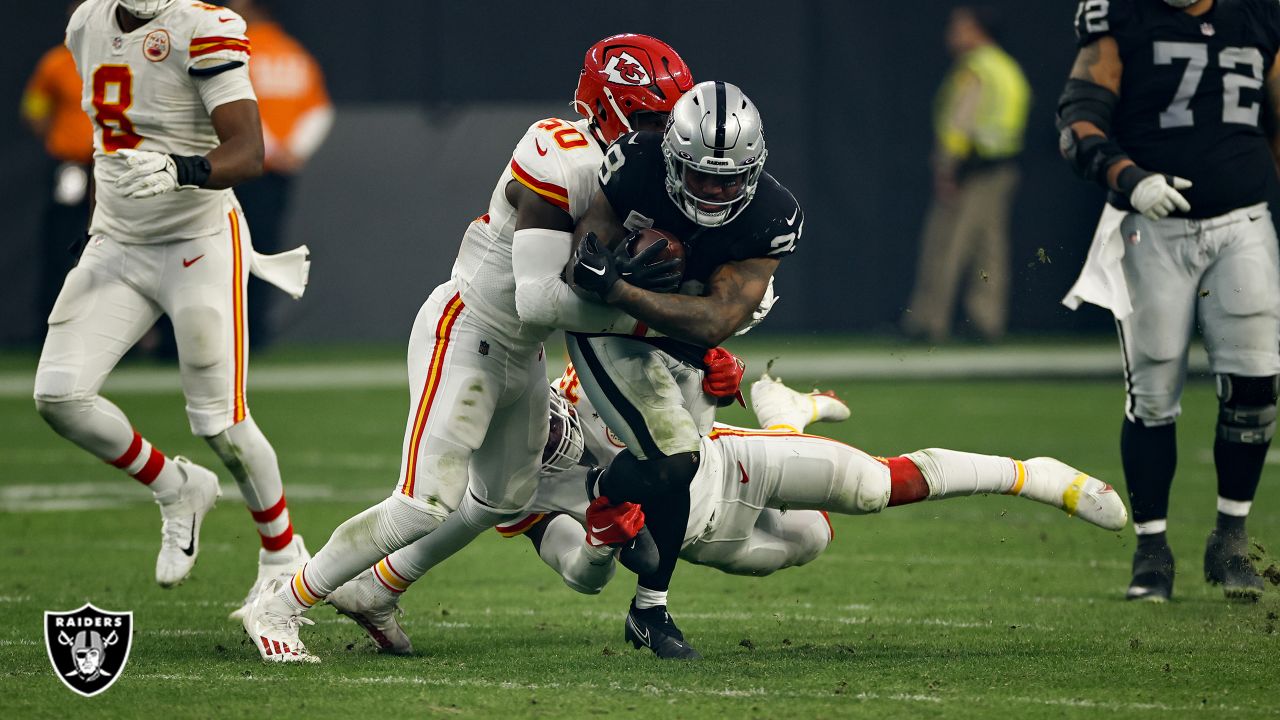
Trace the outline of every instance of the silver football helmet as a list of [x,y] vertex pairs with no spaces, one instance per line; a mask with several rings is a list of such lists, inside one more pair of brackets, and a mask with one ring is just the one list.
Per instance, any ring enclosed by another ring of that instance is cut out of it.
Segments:
[[698,83],[677,101],[670,114],[662,143],[667,172],[665,184],[668,195],[687,217],[700,226],[713,227],[728,223],[741,213],[754,197],[767,154],[760,115],[754,105],[736,85],[720,81]]
[[132,15],[141,19],[150,19],[157,16],[175,2],[175,0],[118,0],[120,6]]
[[550,408],[548,441],[544,447],[542,462],[539,472],[543,475],[553,475],[572,468],[579,463],[584,453],[584,439],[581,424],[573,407],[553,386],[550,391]]

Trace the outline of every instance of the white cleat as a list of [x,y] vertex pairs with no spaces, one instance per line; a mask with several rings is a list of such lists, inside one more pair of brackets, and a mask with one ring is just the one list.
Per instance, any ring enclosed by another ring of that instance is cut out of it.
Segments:
[[242,620],[262,591],[273,580],[278,580],[283,584],[289,582],[292,578],[310,559],[310,555],[304,543],[302,536],[295,534],[288,546],[274,552],[259,548],[259,562],[257,576],[241,606],[229,614],[229,619]]
[[299,625],[314,625],[313,621],[296,612],[276,595],[283,586],[279,581],[273,579],[263,588],[254,604],[249,608],[242,621],[246,633],[256,648],[264,662],[294,662],[319,663],[320,659],[307,651],[299,636]]
[[850,412],[848,406],[831,391],[822,392],[815,390],[809,393],[801,393],[788,387],[779,379],[772,377],[766,372],[750,386],[752,407],[761,426],[767,429],[790,429],[800,433],[806,425],[815,422],[840,422],[849,418]]
[[361,626],[378,646],[381,652],[398,655],[407,655],[413,652],[412,643],[400,624],[398,617],[404,613],[398,604],[398,595],[385,589],[374,577],[371,569],[367,569],[359,575],[344,584],[327,597],[327,601],[341,614],[351,619]]
[[162,519],[162,544],[156,563],[156,581],[160,585],[167,588],[176,586],[186,579],[195,564],[199,551],[199,535],[204,517],[214,506],[221,493],[217,477],[212,471],[191,462],[184,457],[176,456],[172,460],[186,480],[178,491],[178,497],[171,502],[160,504]]
[[1124,503],[1112,487],[1100,480],[1050,457],[1037,457],[1024,462],[1026,473],[1025,483],[1018,495],[1062,509],[1068,514],[1105,529],[1116,531],[1122,529],[1127,524],[1128,514]]

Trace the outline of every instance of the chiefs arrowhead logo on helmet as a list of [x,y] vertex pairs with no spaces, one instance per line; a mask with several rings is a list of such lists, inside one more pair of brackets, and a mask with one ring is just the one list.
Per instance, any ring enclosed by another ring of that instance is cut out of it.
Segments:
[[639,86],[646,86],[653,84],[650,75],[643,65],[630,50],[620,48],[609,51],[604,69],[610,81],[619,84]]

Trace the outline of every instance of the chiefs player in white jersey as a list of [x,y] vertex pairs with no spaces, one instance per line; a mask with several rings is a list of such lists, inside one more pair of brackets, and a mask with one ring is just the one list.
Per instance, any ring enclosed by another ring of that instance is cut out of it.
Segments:
[[244,391],[248,348],[244,320],[245,287],[250,269],[298,297],[306,283],[305,249],[270,258],[256,255],[231,187],[262,172],[263,144],[257,105],[247,72],[250,50],[243,19],[224,8],[185,0],[88,0],[72,15],[65,38],[83,82],[83,107],[94,122],[96,202],[87,246],[77,266],[68,275],[53,310],[36,377],[34,397],[39,412],[57,433],[151,487],[163,517],[162,544],[156,567],[156,582],[168,588],[185,580],[197,557],[202,519],[220,493],[215,473],[179,457],[168,458],[140,435],[119,408],[99,395],[101,386],[122,355],[151,327],[162,312],[170,317],[175,330],[187,413],[192,433],[206,439],[237,480],[260,533],[259,579],[295,570],[307,556],[301,537],[293,534],[274,451],[249,414]]
[[[849,410],[831,393],[798,393],[767,374],[751,386],[752,406],[763,431],[717,424],[701,444],[702,462],[690,488],[691,501],[680,558],[734,574],[760,576],[817,559],[834,537],[826,512],[862,515],[909,503],[991,493],[1011,494],[1056,507],[1103,529],[1118,530],[1128,521],[1125,505],[1110,486],[1054,459],[1043,457],[1025,461],[935,448],[883,459],[822,436],[802,434],[807,423],[847,419]],[[504,536],[526,535],[542,558],[573,590],[597,594],[613,575],[619,543],[625,543],[644,521],[640,506],[631,503],[609,506],[606,499],[590,500],[585,483],[590,467],[605,463],[623,449],[579,387],[572,365],[551,389],[551,432],[536,493],[525,517],[496,527]],[[328,600],[341,612],[357,621],[386,653],[412,653],[412,643],[398,621],[398,597],[407,589],[393,555],[333,593]],[[634,646],[670,641],[635,630]]]
[[[544,119],[530,126],[497,179],[487,211],[468,226],[450,280],[436,288],[418,313],[409,342],[410,412],[405,430],[400,478],[392,496],[339,526],[327,544],[285,586],[261,596],[243,623],[264,661],[317,661],[297,638],[301,613],[389,554],[402,549],[398,566],[409,580],[425,572],[431,561],[415,559],[420,538],[432,533],[429,554],[448,556],[491,527],[520,513],[532,497],[547,431],[548,400],[542,342],[556,328],[598,333],[634,328],[634,321],[603,305],[579,298],[561,279],[572,249],[571,232],[596,192],[595,176],[608,143],[632,129],[661,129],[672,105],[693,84],[688,69],[671,47],[643,35],[621,35],[605,39],[589,49],[574,103],[583,120]],[[655,244],[652,251],[638,254],[625,269],[632,284],[673,282],[646,263],[662,248]]]

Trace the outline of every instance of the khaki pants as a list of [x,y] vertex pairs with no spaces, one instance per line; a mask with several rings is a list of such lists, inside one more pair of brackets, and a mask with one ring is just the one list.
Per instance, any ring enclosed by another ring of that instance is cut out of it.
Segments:
[[966,285],[965,310],[976,329],[985,339],[994,340],[1002,336],[1006,328],[1010,270],[1008,227],[1011,203],[1019,178],[1018,170],[1012,163],[976,172],[961,182],[954,197],[947,199],[935,198],[928,212],[922,239],[914,292],[901,324],[905,332],[934,341],[946,340],[950,333],[955,299],[962,278]]

